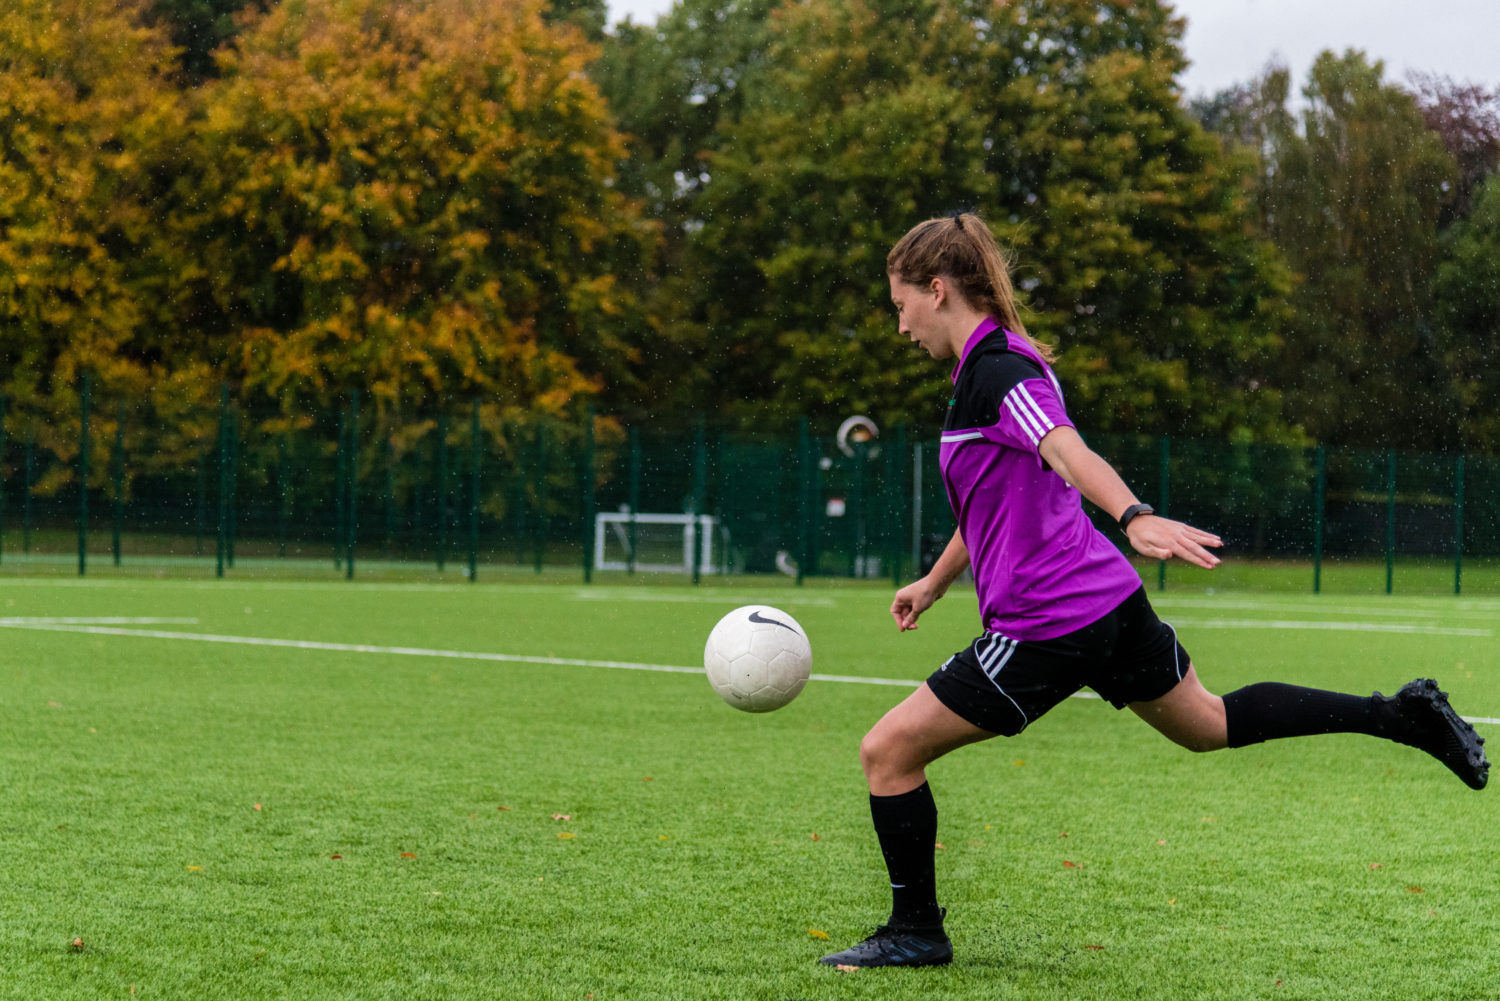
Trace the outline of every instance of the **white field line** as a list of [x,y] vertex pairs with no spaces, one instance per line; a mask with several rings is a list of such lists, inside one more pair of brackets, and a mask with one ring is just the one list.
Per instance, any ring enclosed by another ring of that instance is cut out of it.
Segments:
[[[561,666],[591,667],[682,674],[698,674],[703,669],[695,667],[593,659],[548,657],[410,647],[339,643],[319,641],[182,632],[101,625],[78,625],[59,622],[0,618],[0,628],[147,638],[251,646],[326,651]],[[810,680],[839,683],[864,684],[910,688],[922,683],[915,680],[819,674],[811,674]],[[1470,723],[1500,724],[1500,719],[1485,717],[1462,717]],[[1096,693],[1081,691],[1070,697],[1085,699],[1100,699]]]
[[1195,619],[1172,616],[1172,622],[1180,626],[1201,629],[1253,629],[1347,631],[1352,632],[1490,638],[1495,634],[1492,629],[1473,627],[1447,627],[1421,623],[1377,623],[1353,621],[1328,621],[1272,619]]
[[0,624],[23,626],[43,624],[78,625],[197,625],[200,619],[194,617],[144,617],[98,616],[96,617],[0,617]]

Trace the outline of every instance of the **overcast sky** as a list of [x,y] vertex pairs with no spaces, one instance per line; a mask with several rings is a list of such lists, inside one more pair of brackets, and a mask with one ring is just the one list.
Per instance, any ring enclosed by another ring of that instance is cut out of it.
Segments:
[[[1299,88],[1316,54],[1324,49],[1362,48],[1370,57],[1385,61],[1387,79],[1404,81],[1409,70],[1425,71],[1500,89],[1500,0],[1213,0],[1175,0],[1174,7],[1189,20],[1184,46],[1191,64],[1181,81],[1189,97],[1212,92],[1256,76],[1274,55],[1290,66]],[[672,0],[608,0],[612,22],[628,16],[637,23],[650,23],[672,6]]]

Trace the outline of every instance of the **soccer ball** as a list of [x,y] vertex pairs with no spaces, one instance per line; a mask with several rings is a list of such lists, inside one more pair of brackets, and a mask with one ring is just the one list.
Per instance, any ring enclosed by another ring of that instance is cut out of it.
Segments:
[[707,677],[714,689],[729,705],[747,712],[766,712],[785,706],[802,690],[809,677],[812,660],[809,640],[800,625],[784,611],[766,605],[749,605],[737,609],[724,616],[710,632],[705,648],[704,660]]

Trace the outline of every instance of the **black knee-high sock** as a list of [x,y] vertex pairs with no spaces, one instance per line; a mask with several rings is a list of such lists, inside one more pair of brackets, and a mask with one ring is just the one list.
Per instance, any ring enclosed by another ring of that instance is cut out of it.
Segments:
[[924,783],[916,789],[896,796],[870,796],[872,820],[889,873],[893,896],[892,925],[918,930],[941,929],[942,917],[937,905],[935,886],[935,843],[937,827],[937,810],[928,784]]
[[1241,747],[1272,739],[1330,733],[1359,733],[1393,738],[1399,729],[1396,715],[1388,700],[1373,696],[1359,696],[1264,681],[1240,689],[1223,696],[1229,747]]

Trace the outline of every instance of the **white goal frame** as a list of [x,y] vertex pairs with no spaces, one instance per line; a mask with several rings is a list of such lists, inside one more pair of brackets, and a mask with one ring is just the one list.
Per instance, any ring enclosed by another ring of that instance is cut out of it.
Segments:
[[635,571],[692,574],[695,519],[699,529],[701,544],[698,569],[700,574],[713,574],[718,571],[714,555],[714,540],[719,528],[718,519],[710,515],[616,512],[598,512],[595,521],[593,567],[597,570],[630,570],[632,565],[628,561],[605,559],[606,532],[613,532],[625,550],[629,552],[629,527],[632,522],[638,525],[680,525],[683,545],[681,563],[645,563],[637,561],[633,565]]

